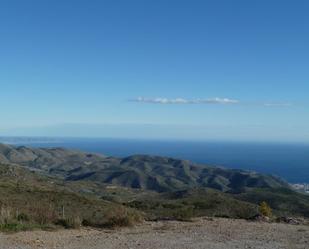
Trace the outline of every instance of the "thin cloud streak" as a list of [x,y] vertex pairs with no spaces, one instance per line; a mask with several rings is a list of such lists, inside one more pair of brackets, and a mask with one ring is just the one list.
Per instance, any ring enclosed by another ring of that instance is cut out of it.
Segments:
[[129,101],[142,103],[161,104],[238,104],[239,102],[238,100],[226,98],[221,98],[201,99],[191,99],[177,98],[173,99],[163,98],[151,98],[140,97],[131,100]]
[[153,98],[141,97],[139,97],[134,99],[128,100],[132,102],[151,104],[173,105],[173,104],[177,105],[194,104],[207,104],[212,105],[210,104],[219,105],[232,105],[253,106],[275,107],[290,107],[294,105],[292,103],[276,102],[243,102],[239,100],[227,98],[221,98],[215,97],[217,98],[201,99],[193,99],[177,98],[173,98],[173,99],[161,97]]
[[290,103],[264,103],[264,106],[269,107],[289,107],[293,105]]

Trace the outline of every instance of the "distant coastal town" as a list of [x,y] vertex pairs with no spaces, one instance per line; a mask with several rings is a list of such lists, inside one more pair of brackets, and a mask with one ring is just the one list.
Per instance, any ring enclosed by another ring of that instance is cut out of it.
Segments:
[[296,184],[291,184],[294,189],[298,191],[304,192],[308,194],[309,194],[309,183],[300,183]]

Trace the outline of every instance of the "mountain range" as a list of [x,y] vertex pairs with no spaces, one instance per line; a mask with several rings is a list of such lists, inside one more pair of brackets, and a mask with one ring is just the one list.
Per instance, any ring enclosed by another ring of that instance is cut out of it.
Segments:
[[277,177],[269,175],[260,174],[255,172],[217,167],[213,167],[206,165],[197,164],[189,161],[165,157],[144,155],[138,155],[122,158],[111,157],[102,155],[83,152],[61,148],[30,148],[22,146],[18,147],[0,144],[0,162],[8,164],[17,164],[33,171],[46,175],[58,177],[66,181],[88,181],[111,185],[162,192],[203,187],[216,189],[223,192],[236,193],[240,193],[251,188],[278,188],[282,187],[289,188],[289,184]]
[[[0,144],[0,207],[10,205],[17,213],[21,210],[34,216],[37,214],[37,203],[47,208],[52,206],[55,219],[54,224],[59,218],[59,211],[64,207],[71,215],[76,214],[88,224],[102,225],[110,223],[110,216],[112,222],[128,223],[127,213],[135,220],[137,212],[148,219],[157,219],[166,218],[185,219],[191,216],[215,216],[247,219],[258,214],[258,205],[265,200],[277,216],[291,216],[309,217],[309,196],[294,191],[287,182],[275,176],[262,174],[256,172],[210,166],[173,158],[148,155],[135,155],[123,158],[114,157],[62,148],[33,148]],[[124,220],[117,220],[120,215]],[[122,210],[115,214],[114,210]]]

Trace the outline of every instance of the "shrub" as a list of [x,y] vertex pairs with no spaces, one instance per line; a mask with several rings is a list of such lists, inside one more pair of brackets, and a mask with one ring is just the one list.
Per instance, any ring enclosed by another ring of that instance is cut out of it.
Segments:
[[17,220],[20,221],[24,221],[28,222],[30,220],[28,215],[24,213],[21,213],[17,215]]
[[58,220],[58,216],[59,216],[56,212],[56,211],[52,206],[48,205],[44,205],[40,206],[37,206],[29,208],[29,212],[31,215],[31,220],[40,225],[50,224],[54,223]]
[[73,228],[74,229],[80,228],[82,224],[82,222],[80,218],[78,217],[69,217],[71,218],[61,219],[57,220],[55,224],[58,225],[60,225],[67,229]]
[[82,220],[81,224],[84,226],[96,227],[103,228],[112,228],[121,227],[132,226],[143,221],[143,216],[138,212],[134,210],[125,208],[126,207],[118,205],[111,208],[103,210],[99,210],[96,212],[92,213],[92,215],[86,215],[82,216]]
[[107,215],[107,219],[103,226],[114,228],[117,227],[123,227],[132,226],[142,221],[142,216],[136,212],[134,211],[125,209],[125,208],[120,207],[115,209],[111,213]]
[[7,223],[3,224],[0,224],[0,230],[6,232],[15,232],[23,230],[27,230],[26,229],[25,225],[17,223]]
[[172,215],[174,219],[181,221],[191,221],[191,219],[192,219],[194,215],[193,211],[193,207],[183,207],[185,208],[180,208],[175,210]]
[[106,227],[114,228],[117,227],[123,227],[132,226],[134,224],[130,218],[126,216],[122,217],[123,216],[117,217],[119,216],[113,216],[112,218],[111,216],[105,224]]
[[2,206],[0,210],[0,224],[5,224],[10,223],[10,221],[14,219],[14,217],[13,213],[14,213],[12,209],[8,207],[4,207]]
[[267,217],[271,217],[272,215],[272,210],[270,206],[264,201],[262,202],[261,202],[259,206],[259,210],[260,214]]

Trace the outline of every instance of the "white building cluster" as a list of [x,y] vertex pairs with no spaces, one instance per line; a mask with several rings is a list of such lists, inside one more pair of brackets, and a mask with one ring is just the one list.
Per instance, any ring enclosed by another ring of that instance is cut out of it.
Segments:
[[292,184],[292,187],[297,190],[300,191],[301,191],[305,192],[309,194],[309,184],[307,183],[302,183],[298,184]]

